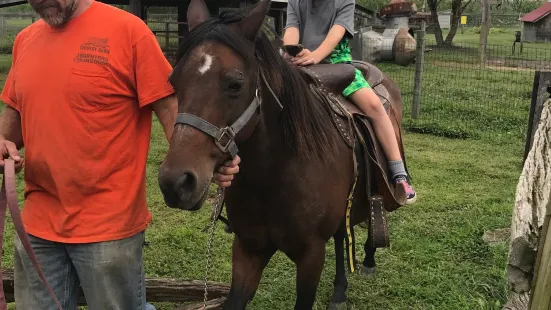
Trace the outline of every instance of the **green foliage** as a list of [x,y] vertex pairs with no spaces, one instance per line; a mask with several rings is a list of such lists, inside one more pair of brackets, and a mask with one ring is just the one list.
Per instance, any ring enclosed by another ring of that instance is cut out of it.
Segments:
[[[493,27],[489,29],[489,34],[505,34],[510,32],[509,29],[501,28],[495,28]],[[480,26],[475,26],[477,27],[473,27],[466,29],[467,33],[480,34],[481,28]]]
[[379,9],[386,5],[387,5],[391,2],[388,0],[357,0],[356,3],[370,9]]
[[24,4],[19,5],[3,8],[2,10],[3,12],[18,13],[34,13],[34,11],[30,5],[31,4],[26,3]]

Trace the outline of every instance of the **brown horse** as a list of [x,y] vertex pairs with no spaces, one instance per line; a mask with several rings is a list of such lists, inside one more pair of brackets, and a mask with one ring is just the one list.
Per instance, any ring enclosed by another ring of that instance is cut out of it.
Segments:
[[[302,70],[287,63],[261,29],[270,1],[262,1],[245,14],[238,12],[226,12],[211,20],[203,0],[192,0],[188,8],[189,34],[184,40],[177,55],[177,63],[170,78],[179,100],[179,113],[169,150],[159,172],[159,184],[168,207],[197,211],[205,200],[214,170],[231,156],[238,154],[242,159],[239,172],[225,193],[228,221],[235,234],[232,252],[232,274],[231,289],[224,309],[244,309],[256,292],[263,270],[277,250],[283,251],[296,265],[296,309],[311,309],[315,301],[316,293],[324,263],[326,243],[332,236],[335,242],[336,268],[332,306],[345,302],[347,283],[345,271],[344,242],[346,237],[345,218],[348,197],[355,179],[353,149],[345,143],[334,125],[328,101],[322,93],[311,90],[311,81]],[[370,210],[366,207],[365,188],[356,188],[351,225],[367,221]],[[369,270],[375,269],[375,248],[366,241],[364,266]]]

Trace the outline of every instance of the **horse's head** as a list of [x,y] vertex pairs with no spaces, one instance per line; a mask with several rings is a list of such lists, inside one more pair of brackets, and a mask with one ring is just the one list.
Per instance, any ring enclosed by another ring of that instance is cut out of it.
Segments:
[[265,0],[255,6],[245,18],[238,18],[235,12],[232,18],[209,19],[209,14],[206,6],[202,0],[192,0],[188,8],[189,35],[185,38],[178,53],[178,62],[171,75],[170,80],[175,89],[179,104],[179,113],[167,155],[159,171],[159,184],[166,203],[170,207],[188,210],[196,210],[200,208],[207,194],[209,185],[216,167],[236,154],[237,149],[235,141],[239,142],[251,135],[258,118],[257,112],[260,101],[258,94],[259,81],[258,66],[254,56],[255,41],[266,15],[270,2]]

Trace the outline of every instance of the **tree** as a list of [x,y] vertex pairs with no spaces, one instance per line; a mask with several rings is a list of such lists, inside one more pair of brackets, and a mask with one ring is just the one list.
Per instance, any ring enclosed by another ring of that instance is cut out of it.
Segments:
[[451,45],[456,34],[459,24],[460,19],[463,13],[467,7],[471,4],[472,0],[452,0],[451,5],[451,21],[450,30],[444,41],[442,31],[440,25],[438,21],[438,6],[441,4],[442,0],[426,0],[430,10],[432,19],[434,23],[435,31],[435,37],[437,45]]

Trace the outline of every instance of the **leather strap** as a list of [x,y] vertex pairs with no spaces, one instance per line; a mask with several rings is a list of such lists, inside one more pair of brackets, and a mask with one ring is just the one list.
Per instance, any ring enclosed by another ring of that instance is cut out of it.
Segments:
[[[224,153],[230,153],[233,158],[235,158],[238,152],[238,148],[235,142],[235,137],[243,127],[247,124],[254,114],[257,109],[261,104],[261,100],[258,94],[258,88],[254,99],[240,117],[230,126],[219,128],[205,120],[202,119],[194,115],[186,113],[179,113],[174,124],[183,124],[191,126],[214,138],[216,146]],[[223,141],[223,137],[228,140]]]
[[[15,164],[13,159],[4,159],[4,176],[2,186],[0,193],[0,250],[3,245],[3,237],[6,212],[8,207],[17,233],[26,251],[38,274],[45,286],[56,303],[59,310],[62,310],[61,305],[51,287],[47,281],[42,271],[31,245],[24,227],[19,208],[16,189],[15,172]],[[6,310],[7,306],[2,281],[0,281],[0,310]],[[2,269],[0,268],[0,277],[3,281]],[[0,266],[1,268],[1,255],[0,257]]]

